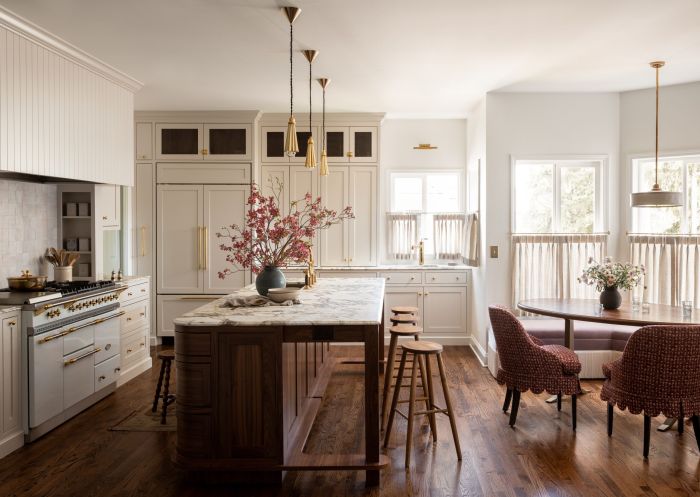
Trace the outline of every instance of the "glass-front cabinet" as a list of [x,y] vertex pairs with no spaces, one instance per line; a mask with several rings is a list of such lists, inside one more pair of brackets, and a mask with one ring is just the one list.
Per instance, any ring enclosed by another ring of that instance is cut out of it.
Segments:
[[[295,157],[287,157],[284,150],[286,138],[286,126],[264,126],[261,128],[262,136],[262,162],[275,163],[287,162],[296,163],[304,163],[307,151],[308,140],[310,132],[308,127],[301,126],[297,122],[297,138],[299,150]],[[317,163],[320,159],[320,152],[321,148],[320,139],[318,128],[313,126],[313,132]]]
[[377,163],[377,128],[372,126],[366,127],[332,127],[326,126],[326,140],[327,154],[329,163]]
[[251,126],[236,124],[201,124],[197,123],[187,124],[161,124],[156,124],[156,159],[161,160],[251,160]]

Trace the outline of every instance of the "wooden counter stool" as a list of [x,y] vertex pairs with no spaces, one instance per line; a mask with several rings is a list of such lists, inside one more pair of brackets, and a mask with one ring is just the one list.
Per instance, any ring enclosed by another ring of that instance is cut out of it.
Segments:
[[153,403],[152,412],[156,412],[158,408],[158,403],[161,396],[161,389],[165,376],[165,383],[162,398],[162,409],[161,424],[166,424],[167,407],[175,401],[175,395],[169,393],[169,389],[171,366],[175,358],[175,352],[172,350],[163,350],[157,354],[157,358],[161,360],[161,367],[155,395]]
[[[391,388],[397,386],[392,384],[393,374],[395,370],[397,350],[401,347],[398,343],[399,338],[413,337],[415,341],[419,341],[419,335],[423,332],[423,328],[410,324],[394,325],[389,328],[390,336],[389,352],[388,350],[384,379],[384,384],[382,401],[381,420],[381,428],[385,427],[387,410]],[[421,367],[421,380],[425,398],[427,401],[427,396],[425,370]],[[422,367],[422,362],[417,365]],[[414,361],[411,367],[416,365]]]
[[[462,459],[460,444],[454,415],[451,402],[444,367],[441,355],[443,348],[440,344],[426,341],[415,341],[402,344],[402,356],[397,379],[397,384],[395,388],[384,441],[384,448],[388,445],[395,413],[398,413],[408,419],[406,447],[405,467],[409,469],[413,431],[413,417],[423,415],[428,415],[431,422],[431,427],[435,425],[435,414],[441,413],[447,415],[449,419],[458,460]],[[423,411],[415,411],[416,392],[417,368],[413,368],[411,378],[408,416],[404,415],[398,408],[399,393],[407,360],[409,354],[414,355],[414,362],[425,360],[425,369],[427,376],[427,387],[430,407]],[[445,400],[446,408],[441,408],[436,405],[431,373],[430,356],[435,356],[439,370]],[[433,439],[436,443],[436,433],[433,429]]]
[[393,326],[404,324],[416,325],[418,321],[418,316],[411,314],[396,314],[389,317],[392,325]]
[[416,307],[404,306],[395,306],[391,308],[391,310],[392,314],[397,315],[408,314],[413,315],[417,315],[418,311],[420,310]]

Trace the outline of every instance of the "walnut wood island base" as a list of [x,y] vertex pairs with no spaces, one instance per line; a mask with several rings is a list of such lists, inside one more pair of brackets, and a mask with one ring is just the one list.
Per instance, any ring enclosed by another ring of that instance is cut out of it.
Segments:
[[[233,309],[222,306],[224,299],[219,299],[177,319],[175,343],[177,375],[177,434],[176,461],[183,469],[228,480],[255,482],[281,481],[284,471],[365,470],[367,485],[379,485],[380,470],[388,464],[388,458],[379,452],[379,376],[380,344],[383,340],[383,308],[384,280],[379,278],[329,279],[319,281],[314,288],[302,291],[300,305]],[[304,453],[303,448],[319,408],[334,365],[330,345],[334,342],[360,342],[364,344],[365,384],[365,453],[322,455]],[[240,291],[237,295],[251,295],[255,290],[249,287]]]

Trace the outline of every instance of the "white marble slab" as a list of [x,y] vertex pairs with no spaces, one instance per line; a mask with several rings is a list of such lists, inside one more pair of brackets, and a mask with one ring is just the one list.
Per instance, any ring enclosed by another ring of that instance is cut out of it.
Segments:
[[[232,308],[223,306],[226,298],[220,298],[174,320],[175,325],[191,326],[286,326],[345,325],[379,325],[382,319],[385,282],[384,278],[327,278],[318,280],[317,284],[311,289],[302,290],[299,297],[302,303],[298,305],[261,307]],[[257,294],[253,284],[233,294],[239,296],[248,296]]]

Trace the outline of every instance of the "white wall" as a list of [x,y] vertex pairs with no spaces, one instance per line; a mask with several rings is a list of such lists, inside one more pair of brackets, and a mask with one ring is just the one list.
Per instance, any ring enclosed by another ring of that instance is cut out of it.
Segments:
[[[468,185],[469,204],[467,209],[472,210],[478,209],[480,216],[480,232],[484,234],[487,215],[485,207],[486,196],[479,192],[485,192],[486,176],[484,170],[486,162],[486,97],[472,109],[467,125],[467,165],[470,181]],[[486,286],[487,280],[485,258],[487,254],[485,236],[480,236],[480,263],[478,267],[472,269],[470,274],[471,278],[468,290],[468,329],[471,333],[472,347],[485,363],[487,337],[486,332],[487,313]]]
[[[660,92],[659,135],[660,154],[695,153],[700,152],[700,132],[698,128],[698,116],[700,116],[700,82],[687,84],[661,87]],[[655,89],[642,90],[620,93],[620,155],[621,169],[619,195],[623,205],[629,205],[629,195],[631,191],[631,161],[630,156],[644,154],[650,157],[654,156]],[[621,246],[624,239],[624,232],[631,228],[629,220],[630,210],[626,208],[622,211],[620,240]]]
[[[537,93],[488,93],[485,102],[485,164],[482,168],[482,243],[485,249],[492,245],[499,246],[499,259],[490,259],[487,251],[482,252],[482,268],[473,274],[482,280],[474,282],[473,290],[476,294],[474,304],[479,307],[472,312],[477,322],[472,327],[473,336],[482,348],[486,348],[487,313],[485,307],[492,303],[510,304],[511,295],[510,230],[511,156],[536,155],[608,155],[608,192],[618,192],[619,120],[619,95],[615,93]],[[617,194],[609,195],[607,205],[609,228],[613,233],[619,230],[619,200]],[[616,240],[611,240],[610,253],[617,254]],[[478,137],[476,122],[474,133]]]
[[47,247],[57,245],[57,185],[20,182],[0,179],[0,288],[7,287],[7,276],[19,276],[22,270],[28,269],[34,274],[44,274],[50,277],[41,261]]

